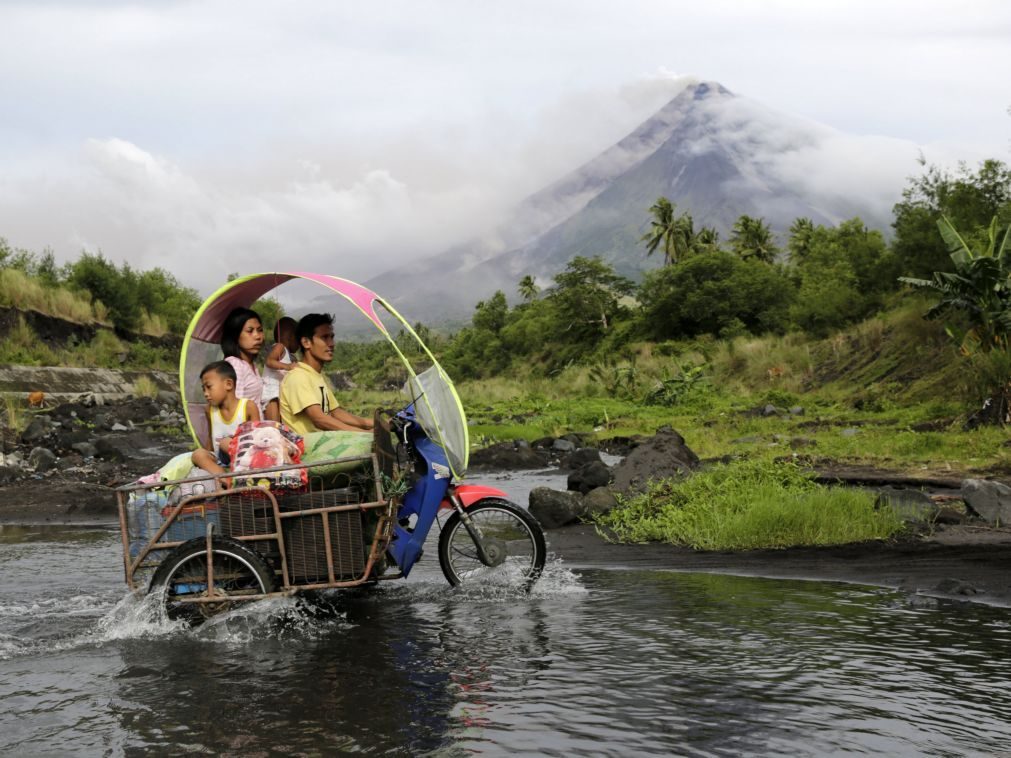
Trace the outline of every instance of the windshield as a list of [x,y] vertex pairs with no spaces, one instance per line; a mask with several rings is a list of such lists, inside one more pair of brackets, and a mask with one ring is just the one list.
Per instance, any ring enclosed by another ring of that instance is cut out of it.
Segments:
[[451,468],[458,478],[462,478],[466,471],[469,454],[468,432],[464,413],[451,382],[439,365],[435,365],[410,378],[402,390],[414,404],[417,419],[429,437],[444,448]]

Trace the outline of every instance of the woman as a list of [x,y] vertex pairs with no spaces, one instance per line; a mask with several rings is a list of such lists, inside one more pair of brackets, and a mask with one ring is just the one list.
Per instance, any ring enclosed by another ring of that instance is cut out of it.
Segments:
[[254,362],[264,343],[264,333],[260,316],[254,311],[247,308],[235,308],[226,318],[222,326],[221,346],[225,359],[234,369],[236,374],[235,395],[239,398],[246,398],[254,402],[261,416],[264,411],[262,399],[263,382],[255,367]]

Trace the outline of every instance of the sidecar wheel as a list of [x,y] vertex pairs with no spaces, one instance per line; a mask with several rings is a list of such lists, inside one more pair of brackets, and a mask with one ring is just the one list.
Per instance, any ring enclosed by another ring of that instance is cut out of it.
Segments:
[[[196,623],[231,609],[239,599],[245,596],[271,593],[275,588],[275,574],[259,554],[239,541],[225,538],[214,538],[212,543],[214,587],[212,595],[207,586],[207,548],[205,537],[188,541],[172,551],[159,566],[151,580],[149,592],[162,592],[168,618]],[[213,602],[186,602],[190,599],[213,597],[221,599]]]
[[488,498],[466,509],[473,523],[486,539],[487,562],[481,559],[475,543],[458,513],[453,513],[444,525],[439,542],[439,560],[443,573],[452,585],[490,584],[528,589],[540,575],[546,561],[546,547],[543,531],[535,519],[517,505],[504,500]]

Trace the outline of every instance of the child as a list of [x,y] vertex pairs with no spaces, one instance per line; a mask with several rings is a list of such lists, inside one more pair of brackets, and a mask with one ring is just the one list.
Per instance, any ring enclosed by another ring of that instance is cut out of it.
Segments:
[[206,411],[209,432],[208,439],[203,441],[203,448],[194,452],[191,459],[194,465],[210,473],[223,474],[229,464],[228,448],[236,428],[245,421],[258,421],[260,417],[256,404],[247,398],[237,398],[235,392],[236,374],[231,364],[226,361],[218,361],[205,366],[200,375],[204,397],[208,404]]
[[265,418],[274,421],[280,421],[280,408],[279,403],[280,385],[286,373],[297,365],[297,361],[292,355],[298,351],[298,343],[296,337],[296,321],[289,317],[282,317],[276,323],[274,332],[275,342],[268,355],[262,377],[263,381],[262,398],[265,404]]

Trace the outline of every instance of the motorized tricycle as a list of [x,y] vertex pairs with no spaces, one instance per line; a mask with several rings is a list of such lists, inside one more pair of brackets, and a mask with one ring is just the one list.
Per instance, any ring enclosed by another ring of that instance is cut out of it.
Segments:
[[[452,585],[488,582],[528,589],[539,576],[547,557],[544,535],[536,520],[496,488],[464,483],[469,447],[466,419],[452,382],[410,325],[385,300],[364,287],[336,277],[296,272],[261,274],[238,278],[213,294],[196,313],[185,336],[180,366],[181,391],[191,432],[199,440],[204,415],[198,380],[201,365],[221,357],[217,347],[223,316],[236,306],[247,306],[279,284],[295,279],[309,280],[341,295],[378,327],[407,368],[406,406],[396,411],[376,411],[374,433],[321,432],[306,440],[306,454],[300,462],[237,474],[189,476],[187,453],[154,475],[117,490],[126,581],[132,590],[161,593],[170,616],[198,620],[232,609],[236,603],[309,591],[352,587],[407,577],[423,552],[433,526],[439,525],[438,558],[444,575]],[[417,342],[427,368],[406,356],[379,316],[377,305]]]

